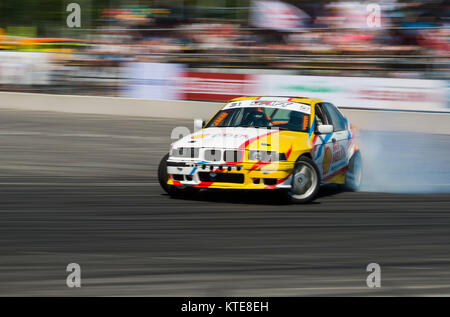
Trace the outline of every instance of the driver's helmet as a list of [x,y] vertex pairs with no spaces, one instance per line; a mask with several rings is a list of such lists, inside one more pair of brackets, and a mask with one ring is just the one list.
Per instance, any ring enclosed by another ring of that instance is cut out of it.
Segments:
[[258,108],[249,108],[246,116],[245,123],[246,124],[254,124],[258,122],[262,122],[259,120],[268,121],[270,120],[264,112],[261,107],[256,107]]

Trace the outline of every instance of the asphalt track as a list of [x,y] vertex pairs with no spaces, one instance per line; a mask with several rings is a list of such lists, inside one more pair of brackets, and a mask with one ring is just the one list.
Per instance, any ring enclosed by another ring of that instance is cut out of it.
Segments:
[[[425,169],[429,191],[442,193],[402,194],[371,192],[343,192],[332,186],[324,188],[314,203],[300,206],[280,203],[276,195],[251,192],[202,192],[191,200],[171,199],[157,185],[156,170],[159,159],[168,151],[172,127],[185,125],[192,127],[191,122],[141,118],[0,110],[0,295],[69,295],[222,296],[372,295],[450,295],[450,197],[448,189],[449,177],[450,137],[441,135],[420,136],[437,151],[426,159],[433,161]],[[390,157],[402,157],[402,163],[387,165],[393,173],[409,168],[408,158],[425,157],[423,146],[417,146],[417,136],[401,136],[404,148],[389,153]],[[80,264],[82,271],[82,288],[71,289],[66,286],[66,265],[73,262]],[[366,286],[366,266],[372,262],[381,264],[381,289],[371,289]],[[400,136],[387,133],[366,134],[386,145],[385,141]],[[415,179],[403,178],[408,184]],[[425,170],[414,163],[414,169]]]

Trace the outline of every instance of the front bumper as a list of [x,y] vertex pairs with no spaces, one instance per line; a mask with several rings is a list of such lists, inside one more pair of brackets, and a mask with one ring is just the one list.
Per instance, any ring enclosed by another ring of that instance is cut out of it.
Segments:
[[169,159],[167,170],[169,176],[168,185],[189,186],[200,188],[235,189],[287,189],[291,188],[291,176],[295,162],[251,162],[229,163],[199,162],[177,161]]

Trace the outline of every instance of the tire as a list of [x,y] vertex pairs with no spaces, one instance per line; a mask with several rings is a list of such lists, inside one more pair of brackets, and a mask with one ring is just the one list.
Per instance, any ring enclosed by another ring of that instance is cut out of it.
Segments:
[[361,155],[359,151],[356,151],[351,158],[349,162],[347,171],[345,177],[345,184],[344,186],[346,190],[352,191],[356,191],[361,187],[362,179],[362,162]]
[[199,191],[199,188],[183,186],[167,185],[168,178],[167,167],[167,161],[170,154],[166,154],[161,160],[158,169],[158,180],[163,190],[173,197],[182,197],[194,194]]
[[317,166],[312,159],[302,156],[296,161],[292,176],[292,188],[286,193],[290,202],[298,204],[302,204],[310,202],[315,199],[319,190],[320,186],[320,172]]

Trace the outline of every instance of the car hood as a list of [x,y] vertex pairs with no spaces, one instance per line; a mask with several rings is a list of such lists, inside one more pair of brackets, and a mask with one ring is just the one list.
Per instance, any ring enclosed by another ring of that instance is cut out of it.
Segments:
[[298,148],[310,148],[310,141],[307,133],[272,129],[256,128],[244,128],[239,127],[235,128],[207,128],[188,135],[177,141],[172,144],[173,148],[189,147],[198,148],[244,149],[255,149],[271,151],[286,151],[294,145]]

